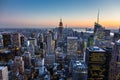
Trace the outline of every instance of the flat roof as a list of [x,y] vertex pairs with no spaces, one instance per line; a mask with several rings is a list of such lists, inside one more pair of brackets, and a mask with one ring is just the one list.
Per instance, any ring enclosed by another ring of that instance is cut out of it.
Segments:
[[96,46],[93,46],[88,48],[90,50],[88,51],[99,52],[104,52],[106,51]]
[[75,68],[87,68],[86,64],[85,63],[85,62],[78,61],[74,61],[73,64]]
[[78,37],[67,37],[67,39],[78,39]]
[[0,66],[0,70],[2,70],[6,68],[5,66]]
[[29,37],[28,40],[35,40],[36,38]]

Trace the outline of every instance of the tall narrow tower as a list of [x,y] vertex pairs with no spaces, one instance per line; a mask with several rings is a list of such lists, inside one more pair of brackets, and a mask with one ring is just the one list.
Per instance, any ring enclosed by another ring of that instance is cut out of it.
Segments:
[[63,26],[62,19],[60,19],[59,26],[59,32],[61,36],[62,34]]
[[47,48],[46,53],[49,54],[53,52],[52,49],[52,35],[50,31],[47,33]]
[[99,23],[99,9],[98,11],[97,18],[97,22],[95,22],[94,29],[94,35],[96,33],[97,29],[101,28],[102,27]]
[[120,41],[118,41],[120,40],[116,41],[114,46],[113,49],[112,53],[111,56],[112,54],[110,65],[109,79],[110,80],[120,80]]
[[119,27],[119,34],[120,32],[120,25]]
[[97,19],[97,23],[99,23],[99,11],[98,9]]
[[60,20],[58,30],[58,41],[60,41],[61,43],[63,36],[63,23],[61,18]]

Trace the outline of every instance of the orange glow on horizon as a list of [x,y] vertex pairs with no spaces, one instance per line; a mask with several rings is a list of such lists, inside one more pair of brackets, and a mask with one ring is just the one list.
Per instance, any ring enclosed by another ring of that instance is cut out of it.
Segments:
[[120,25],[120,21],[101,21],[100,24],[107,28],[111,28],[114,29],[119,27]]
[[[59,21],[53,20],[51,20],[50,22],[48,21],[43,20],[45,21],[36,20],[32,21],[33,20],[21,20],[23,21],[15,20],[8,21],[10,20],[6,21],[3,21],[3,23],[7,23],[8,27],[9,25],[12,26],[23,26],[27,27],[31,26],[35,27],[33,26],[38,27],[40,26],[43,27],[41,26],[46,27],[57,27],[59,25]],[[84,21],[86,20],[82,21],[83,20],[80,21],[76,20],[78,21],[72,20],[73,21],[69,20],[66,20],[68,21],[63,20],[63,24],[65,28],[67,24],[67,27],[80,27],[84,28],[88,27],[89,28],[93,28],[94,26],[94,21],[96,20],[90,20]],[[107,28],[118,28],[120,24],[120,22],[118,21],[100,21],[99,23],[103,26]]]

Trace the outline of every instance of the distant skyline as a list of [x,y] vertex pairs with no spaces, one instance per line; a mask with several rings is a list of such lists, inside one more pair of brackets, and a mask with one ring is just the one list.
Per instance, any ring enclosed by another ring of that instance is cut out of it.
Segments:
[[59,19],[62,18],[64,26],[73,27],[89,27],[93,28],[94,26],[94,22],[98,21],[97,20],[97,16],[98,10],[99,8],[100,14],[99,23],[107,28],[119,28],[120,24],[120,0],[0,0],[0,27],[5,26],[9,27],[10,25],[10,28],[13,27],[25,26],[26,28],[29,27],[57,27],[59,22]]

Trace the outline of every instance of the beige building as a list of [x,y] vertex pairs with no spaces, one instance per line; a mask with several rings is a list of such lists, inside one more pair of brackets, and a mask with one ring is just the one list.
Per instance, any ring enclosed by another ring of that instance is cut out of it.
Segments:
[[8,80],[8,70],[7,65],[5,68],[4,66],[0,66],[0,80]]

